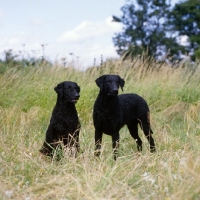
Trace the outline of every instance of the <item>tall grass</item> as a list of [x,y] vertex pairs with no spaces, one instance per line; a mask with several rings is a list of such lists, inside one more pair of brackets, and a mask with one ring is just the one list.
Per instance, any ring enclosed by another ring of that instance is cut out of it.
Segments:
[[[0,189],[0,199],[92,199],[200,199],[200,118],[200,64],[184,65],[178,68],[170,67],[152,60],[138,57],[130,61],[121,62],[120,60],[106,62],[103,66],[91,68],[84,71],[78,71],[72,67],[66,68],[55,66],[42,66],[38,68],[27,68],[21,69],[13,68],[0,75]],[[144,151],[138,155],[136,145],[125,126],[120,132],[121,137],[119,158],[115,163],[113,160],[111,146],[111,137],[104,135],[102,154],[100,159],[93,157],[94,143],[94,129],[92,119],[93,104],[98,93],[98,89],[94,80],[101,75],[106,73],[118,74],[125,79],[124,93],[136,93],[144,97],[148,102],[151,112],[151,121],[157,148],[157,153],[151,154],[148,150],[148,143],[140,130],[140,134],[144,145]],[[69,80],[77,82],[81,88],[80,99],[76,105],[81,123],[80,143],[82,152],[77,158],[65,157],[59,162],[49,160],[38,152],[43,142],[49,121],[56,99],[54,87],[63,80]]]

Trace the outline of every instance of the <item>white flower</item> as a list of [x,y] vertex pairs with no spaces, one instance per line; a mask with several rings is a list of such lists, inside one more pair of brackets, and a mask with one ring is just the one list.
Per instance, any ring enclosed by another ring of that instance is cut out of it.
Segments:
[[13,191],[11,189],[10,191],[8,190],[6,191],[5,192],[5,193],[7,197],[11,198],[13,194]]
[[188,160],[184,157],[183,156],[180,160],[180,165],[182,165],[182,166],[186,164],[186,160]]
[[143,176],[145,181],[151,182],[153,185],[155,183],[155,179],[153,179],[151,175],[149,174],[151,173],[146,172],[141,176]]

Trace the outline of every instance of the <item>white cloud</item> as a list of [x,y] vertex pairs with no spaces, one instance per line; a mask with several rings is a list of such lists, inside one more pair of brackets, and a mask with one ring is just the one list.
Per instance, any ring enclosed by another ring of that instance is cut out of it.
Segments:
[[121,23],[112,22],[112,17],[108,17],[104,22],[99,22],[85,21],[78,25],[75,29],[67,31],[57,39],[57,46],[60,46],[60,48],[56,48],[60,57],[67,57],[69,61],[73,58],[68,54],[73,51],[74,55],[74,59],[77,55],[81,64],[82,62],[82,68],[87,68],[85,67],[89,65],[93,65],[94,61],[94,57],[96,60],[96,64],[100,64],[101,60],[101,55],[103,55],[103,61],[106,61],[107,58],[114,58],[118,57],[114,46],[112,42],[112,37],[116,32],[120,32],[122,29]]
[[178,39],[178,43],[179,43],[184,46],[190,45],[189,44],[189,37],[186,35],[181,35],[183,36],[179,36]]
[[[115,32],[121,31],[121,27],[119,23],[111,22],[111,18],[107,18],[104,22],[100,22],[96,23],[91,21],[85,21],[79,25],[73,30],[68,31],[59,38],[52,38],[50,41],[45,38],[41,38],[37,32],[33,34],[22,32],[13,33],[12,37],[2,36],[0,42],[0,54],[5,50],[12,49],[16,52],[23,51],[27,51],[26,56],[33,57],[42,57],[42,49],[41,44],[46,42],[49,45],[45,47],[45,57],[53,62],[56,58],[59,62],[62,57],[67,57],[67,62],[70,63],[73,59],[79,63],[78,68],[84,69],[89,66],[93,65],[94,61],[94,57],[96,60],[96,64],[100,64],[101,60],[101,55],[103,55],[103,61],[106,61],[107,58],[118,57],[116,51],[112,42],[112,37]],[[71,52],[75,53],[73,58],[69,53]],[[40,23],[40,19],[38,22],[36,19],[35,24]],[[26,44],[24,49],[23,44]]]
[[58,42],[65,43],[77,43],[84,42],[93,38],[105,35],[105,34],[110,33],[117,32],[121,30],[121,24],[112,22],[112,18],[110,17],[105,20],[107,21],[102,22],[98,22],[84,21],[73,30],[67,31],[57,39]]
[[118,56],[115,49],[113,44],[109,44],[104,46],[105,45],[94,46],[93,49],[92,47],[90,52],[89,50],[88,57],[88,64],[92,64],[91,61],[93,61],[95,57],[96,59],[96,64],[100,64],[101,60],[101,54],[103,57],[103,62],[104,62],[109,58],[114,58],[118,57]]
[[0,19],[1,21],[3,17],[3,13],[0,9]]
[[31,35],[27,35],[23,33],[19,34],[16,34],[11,37],[1,37],[0,44],[0,58],[2,58],[4,57],[4,53],[2,53],[6,50],[12,49],[15,54],[19,54],[19,52],[24,52],[25,50],[25,56],[28,57],[41,57],[42,53],[42,49],[38,37]]
[[21,49],[23,45],[24,44],[28,46],[30,46],[34,48],[35,47],[38,45],[38,42],[36,38],[26,35],[22,34],[18,34],[20,35],[16,35],[9,38],[8,37],[4,37],[0,42],[0,48],[9,49]]
[[[114,58],[118,57],[114,46],[111,41],[105,44],[102,42],[94,39],[92,41],[80,44],[81,43],[67,45],[65,44],[56,43],[48,44],[45,48],[45,57],[54,62],[56,58],[60,63],[62,57],[67,57],[67,61],[69,64],[73,60],[75,61],[74,64],[77,68],[84,69],[88,67],[88,66],[92,66],[94,62],[94,57],[96,60],[96,65],[100,64],[101,60],[101,55],[103,55],[103,61],[106,61],[107,58]],[[34,57],[38,58],[42,56],[42,49],[40,39],[35,36],[25,35],[17,35],[10,38],[3,38],[0,42],[0,51],[1,55],[0,58],[4,57],[3,51],[11,49],[17,54],[21,51],[21,52],[25,52],[24,57]],[[75,56],[68,55],[71,51]],[[25,46],[22,45],[25,44]]]
[[[57,57],[58,61],[61,61],[61,58],[66,57],[66,59],[67,63],[71,63],[73,59],[74,60],[75,66],[81,69],[84,69],[88,67],[88,66],[92,66],[94,63],[94,59],[96,59],[96,65],[99,65],[101,61],[101,55],[103,56],[103,60],[104,62],[109,58],[117,58],[118,56],[115,49],[113,44],[111,42],[107,44],[102,44],[97,41],[94,41],[93,43],[78,45],[80,44],[76,44],[70,45],[71,46],[67,49],[66,49],[64,44],[62,47],[60,45],[56,45],[58,46],[53,48],[47,47],[48,51],[51,51],[54,49],[56,49],[57,54],[58,53]],[[73,56],[69,55],[70,52],[74,53],[73,54]],[[51,53],[49,52],[49,54],[53,54]],[[48,52],[47,51],[47,56],[48,54]]]
[[39,25],[43,24],[43,21],[41,19],[35,18],[32,20],[32,23],[35,25]]

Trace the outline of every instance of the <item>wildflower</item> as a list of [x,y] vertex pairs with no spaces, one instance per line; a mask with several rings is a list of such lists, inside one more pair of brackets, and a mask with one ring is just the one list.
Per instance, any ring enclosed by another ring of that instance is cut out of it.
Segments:
[[12,190],[8,191],[10,190],[6,190],[5,193],[8,198],[11,198],[13,194],[13,191]]
[[149,174],[151,173],[146,172],[141,176],[143,176],[145,181],[151,182],[153,185],[155,183],[155,179],[153,179],[151,175]]

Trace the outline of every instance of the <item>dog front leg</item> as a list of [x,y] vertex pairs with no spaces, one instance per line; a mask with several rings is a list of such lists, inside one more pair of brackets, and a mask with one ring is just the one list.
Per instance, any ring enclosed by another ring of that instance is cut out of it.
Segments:
[[112,146],[113,148],[114,160],[118,159],[117,158],[117,157],[119,146],[119,133],[116,133],[112,135]]
[[96,156],[100,156],[101,147],[102,139],[103,132],[96,130],[95,131],[95,150],[94,155]]

